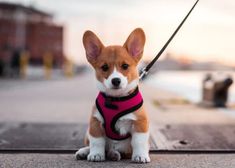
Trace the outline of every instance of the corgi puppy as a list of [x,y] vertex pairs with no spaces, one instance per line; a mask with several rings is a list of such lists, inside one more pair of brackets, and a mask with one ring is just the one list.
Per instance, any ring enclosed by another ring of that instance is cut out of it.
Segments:
[[124,157],[131,157],[132,161],[138,163],[146,163],[150,162],[149,151],[149,120],[143,105],[143,100],[141,94],[138,89],[139,76],[138,73],[137,65],[143,55],[145,40],[145,36],[144,31],[140,28],[136,28],[129,36],[123,46],[120,45],[104,46],[98,37],[92,31],[85,31],[83,38],[83,42],[87,59],[94,69],[98,88],[100,92],[97,97],[91,114],[88,131],[85,140],[87,146],[78,150],[75,155],[77,159],[86,159],[90,161],[98,162],[103,161],[107,158],[114,161],[117,161]]

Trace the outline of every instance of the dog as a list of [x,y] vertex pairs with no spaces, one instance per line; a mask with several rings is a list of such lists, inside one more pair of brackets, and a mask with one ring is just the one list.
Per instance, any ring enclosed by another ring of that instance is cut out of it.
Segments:
[[104,46],[98,37],[91,31],[86,31],[83,36],[83,43],[86,53],[86,57],[88,61],[94,69],[98,88],[100,92],[97,97],[92,112],[90,119],[89,126],[85,140],[87,146],[80,149],[76,152],[75,156],[78,160],[83,159],[90,161],[98,162],[103,161],[107,158],[114,161],[118,161],[122,158],[131,158],[132,162],[139,163],[146,163],[150,162],[149,151],[149,120],[143,105],[143,99],[138,88],[139,76],[137,66],[143,54],[145,42],[145,33],[141,28],[137,28],[132,31],[123,46],[120,45]]

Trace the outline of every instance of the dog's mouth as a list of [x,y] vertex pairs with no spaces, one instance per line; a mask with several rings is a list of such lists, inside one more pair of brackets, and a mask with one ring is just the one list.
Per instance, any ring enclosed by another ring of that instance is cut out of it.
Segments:
[[123,89],[119,86],[114,86],[110,89],[116,90]]

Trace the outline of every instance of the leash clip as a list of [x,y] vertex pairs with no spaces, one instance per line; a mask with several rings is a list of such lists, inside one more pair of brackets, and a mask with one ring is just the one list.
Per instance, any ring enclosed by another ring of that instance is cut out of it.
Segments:
[[144,78],[147,74],[148,73],[146,69],[146,67],[142,69],[139,77],[140,80]]

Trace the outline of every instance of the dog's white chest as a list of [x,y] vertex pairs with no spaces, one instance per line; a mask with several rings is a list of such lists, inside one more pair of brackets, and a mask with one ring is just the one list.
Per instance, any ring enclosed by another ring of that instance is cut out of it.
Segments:
[[[136,116],[135,115],[131,113],[119,118],[117,122],[116,123],[115,128],[120,134],[121,135],[125,135],[129,133],[132,133],[133,125],[133,121],[136,120]],[[107,140],[107,145],[109,150],[112,149],[116,150],[120,152],[124,152],[124,153],[131,150],[131,139],[129,138],[124,140],[119,141],[108,139]]]
[[[119,118],[116,123],[115,127],[118,132],[122,135],[126,135],[126,134],[131,132],[132,131],[133,121],[136,120],[136,116],[132,113],[128,114],[127,114]],[[97,110],[94,114],[94,118],[95,116],[103,125],[104,121],[104,120],[100,113]]]
[[126,135],[126,134],[131,132],[132,130],[133,121],[136,120],[136,116],[135,115],[131,113],[132,114],[128,114],[118,119],[118,121],[117,121],[115,126],[116,130],[121,134],[119,135]]

